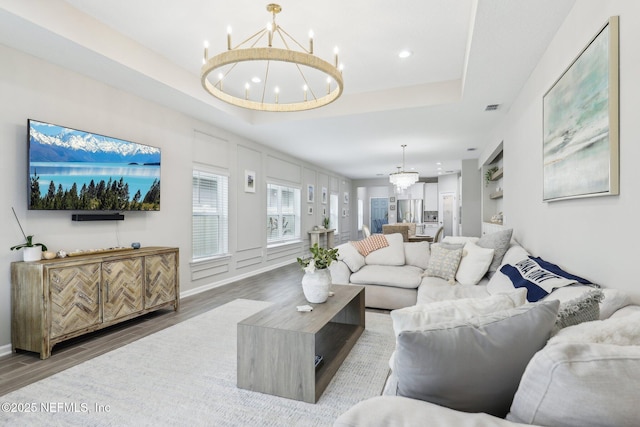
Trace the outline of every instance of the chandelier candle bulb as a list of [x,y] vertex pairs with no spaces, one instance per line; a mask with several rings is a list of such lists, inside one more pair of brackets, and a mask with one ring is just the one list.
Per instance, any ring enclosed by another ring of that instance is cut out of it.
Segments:
[[308,87],[306,84],[303,86],[304,96],[304,100],[306,103],[307,99],[307,95]]
[[245,99],[248,99],[249,95],[249,91],[250,87],[249,83],[246,83],[245,86]]
[[218,75],[220,90],[223,91],[223,81],[224,75],[221,73],[218,74]]
[[274,90],[275,94],[275,102],[276,104],[279,103],[279,87],[276,86]]
[[336,48],[335,46],[334,51],[335,67],[338,68],[338,56],[339,50],[337,46]]
[[229,50],[233,49],[231,47],[232,43],[231,40],[231,36],[232,30],[230,26],[228,26],[227,29],[227,46],[228,50]]
[[204,43],[204,59],[203,63],[207,61],[208,59],[208,54],[209,42],[205,40]]
[[313,54],[313,38],[314,34],[312,30],[310,30],[309,33],[309,53],[312,54]]
[[271,23],[267,23],[268,41],[268,47],[272,47],[273,33],[273,27]]

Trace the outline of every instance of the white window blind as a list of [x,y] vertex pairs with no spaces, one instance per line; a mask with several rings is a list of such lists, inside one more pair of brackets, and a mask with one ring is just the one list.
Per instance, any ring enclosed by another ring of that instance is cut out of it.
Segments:
[[283,243],[288,241],[300,239],[300,189],[273,184],[267,184],[267,244]]
[[228,254],[228,177],[194,169],[193,174],[192,188],[193,192],[192,199],[192,258],[195,260]]

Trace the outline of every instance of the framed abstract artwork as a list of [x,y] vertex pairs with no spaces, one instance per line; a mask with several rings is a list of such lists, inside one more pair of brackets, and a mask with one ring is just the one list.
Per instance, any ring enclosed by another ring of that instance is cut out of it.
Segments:
[[610,17],[606,24],[588,44],[543,97],[543,200],[548,202],[567,199],[619,194],[619,35],[618,16]]

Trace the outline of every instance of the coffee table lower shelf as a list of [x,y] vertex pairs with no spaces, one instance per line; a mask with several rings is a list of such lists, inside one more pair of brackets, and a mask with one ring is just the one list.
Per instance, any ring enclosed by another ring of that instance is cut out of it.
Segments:
[[[237,386],[241,388],[312,403],[316,403],[355,344],[365,328],[364,303],[364,287],[349,285],[332,285],[335,295],[324,304],[313,304],[314,310],[310,312],[296,312],[296,306],[307,304],[301,292],[299,298],[272,306],[238,323],[238,369]],[[315,363],[315,355],[322,355],[322,361],[316,368]]]

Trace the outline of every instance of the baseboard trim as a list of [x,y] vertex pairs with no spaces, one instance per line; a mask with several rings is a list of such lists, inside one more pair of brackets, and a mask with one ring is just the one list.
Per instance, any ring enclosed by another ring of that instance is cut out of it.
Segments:
[[0,357],[12,354],[12,345],[10,344],[6,344],[8,345],[0,346]]
[[222,286],[226,285],[230,283],[257,275],[297,262],[296,260],[289,260],[284,262],[276,264],[256,270],[243,274],[235,276],[216,282],[200,286],[199,287],[182,292],[180,292],[180,299],[188,297],[194,295]]

